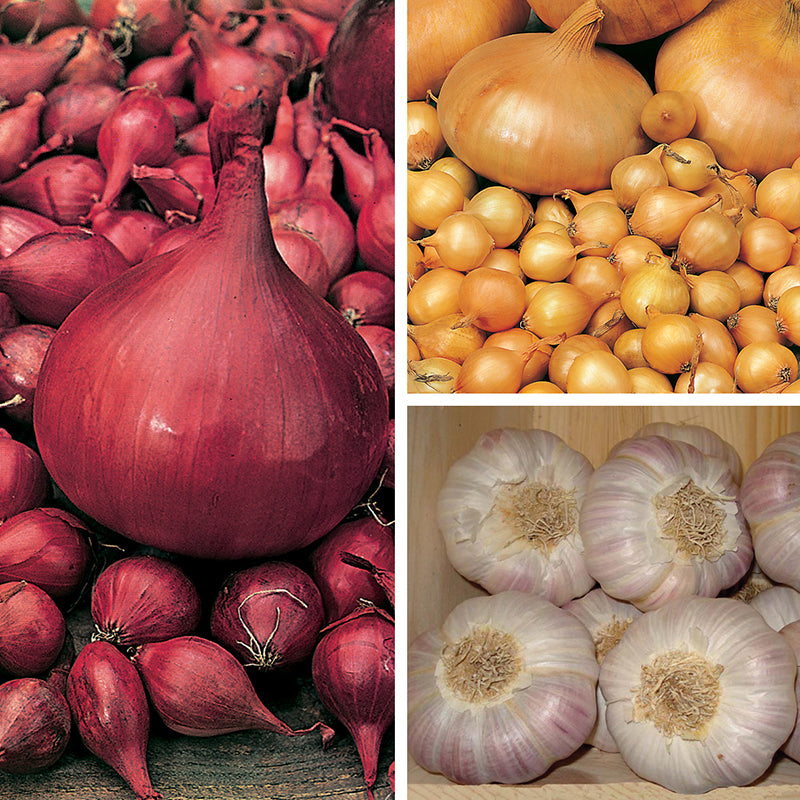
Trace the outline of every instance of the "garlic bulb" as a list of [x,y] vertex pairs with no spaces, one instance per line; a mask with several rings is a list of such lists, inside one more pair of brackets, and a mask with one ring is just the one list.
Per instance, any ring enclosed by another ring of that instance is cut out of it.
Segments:
[[[642,614],[635,606],[611,598],[597,587],[581,598],[574,599],[561,608],[571,613],[581,621],[590,633],[594,642],[597,661],[601,667],[609,651],[617,645],[632,622]],[[597,696],[597,722],[587,738],[587,743],[607,752],[620,752],[609,731],[605,720],[606,704],[598,685]]]
[[[795,660],[800,667],[800,619],[787,625],[779,631],[791,648],[795,656]],[[784,753],[795,761],[800,762],[800,725],[796,724],[791,734],[781,748]],[[795,695],[796,699],[800,704],[800,680],[795,684]]]
[[750,600],[749,605],[758,611],[767,624],[774,630],[779,631],[786,626],[800,619],[800,592],[788,586],[774,586],[761,592]]
[[707,457],[692,445],[657,436],[631,438],[617,446],[608,460],[593,473],[581,512],[580,528],[587,568],[607,594],[646,610],[657,608],[675,597],[693,594],[712,597],[742,578],[752,561],[752,542],[738,502],[738,489],[728,468],[719,458]]
[[438,497],[438,525],[443,535],[449,560],[459,573],[482,586],[490,593],[511,590],[531,592],[560,605],[587,592],[594,584],[585,567],[578,527],[579,514],[592,470],[589,460],[565,444],[558,436],[543,430],[519,430],[507,428],[484,433],[468,454],[451,466]]
[[794,726],[797,707],[794,690],[797,663],[790,647],[780,634],[770,629],[758,613],[744,603],[728,598],[682,597],[637,619],[601,665],[600,688],[608,704],[606,722],[625,762],[640,776],[680,793],[701,793],[717,787],[746,785],[762,775]]
[[541,598],[522,592],[503,592],[495,595],[470,599],[455,607],[440,629],[424,633],[411,644],[408,655],[408,750],[422,767],[462,784],[519,783],[532,780],[545,772],[554,762],[572,754],[584,741],[595,722],[597,663],[590,634],[576,618]]
[[775,582],[786,584],[800,591],[800,548],[798,544],[797,529],[800,518],[800,433],[794,432],[775,439],[749,467],[742,482],[741,498],[743,511],[751,530],[756,559],[764,573]]
[[775,585],[762,571],[756,561],[753,561],[752,565],[745,576],[735,586],[731,587],[730,596],[743,602],[749,603],[759,594]]

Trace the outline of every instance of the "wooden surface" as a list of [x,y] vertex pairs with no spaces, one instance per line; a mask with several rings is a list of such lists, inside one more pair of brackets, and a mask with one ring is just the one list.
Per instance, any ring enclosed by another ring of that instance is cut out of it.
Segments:
[[[448,562],[435,518],[436,497],[451,464],[469,451],[483,432],[499,427],[544,428],[562,437],[568,444],[583,453],[596,466],[601,464],[612,446],[649,422],[664,421],[706,425],[736,447],[746,468],[774,438],[786,432],[800,430],[800,406],[602,406],[596,407],[558,405],[533,407],[497,406],[413,406],[408,409],[408,641],[432,627],[438,627],[453,607],[465,599],[485,594],[484,590],[459,576]],[[524,787],[457,787],[438,775],[430,775],[408,758],[409,800],[508,798],[589,798],[675,798],[679,796],[640,779],[626,767],[619,756],[585,748],[567,762],[560,763],[545,776]],[[719,790],[703,795],[712,798],[800,798],[800,765],[782,756],[756,786],[737,789]]]

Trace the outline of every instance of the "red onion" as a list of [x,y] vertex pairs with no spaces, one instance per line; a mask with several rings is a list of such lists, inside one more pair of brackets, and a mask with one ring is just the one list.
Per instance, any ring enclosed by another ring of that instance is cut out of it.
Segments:
[[311,573],[323,597],[328,622],[339,620],[360,607],[364,602],[386,606],[386,594],[372,575],[362,569],[345,564],[341,558],[343,553],[350,553],[369,560],[377,569],[394,571],[394,540],[390,527],[382,525],[370,517],[342,523],[319,542],[310,555]]
[[268,201],[274,203],[287,199],[298,193],[302,188],[307,172],[306,162],[294,147],[294,108],[286,90],[282,94],[277,112],[275,126],[271,142],[262,148],[265,171],[265,189]]
[[127,77],[127,87],[139,87],[152,84],[162,96],[180,95],[183,90],[189,75],[189,67],[193,60],[192,51],[185,51],[175,55],[154,56],[142,62],[131,70]]
[[59,230],[61,226],[49,218],[24,209],[7,206],[0,206],[0,256],[7,257],[25,242],[37,235],[53,231]]
[[306,13],[324,20],[337,21],[342,18],[353,4],[354,0],[291,0],[291,2],[281,2],[280,0],[274,4],[280,6],[287,5],[292,9],[298,9]]
[[65,641],[66,629],[64,617],[56,604],[45,591],[25,581],[0,583],[0,669],[14,677],[30,677],[42,673],[55,662]]
[[99,641],[86,644],[77,656],[67,682],[67,698],[76,727],[85,746],[96,756],[113,768],[133,790],[138,800],[161,800],[162,795],[153,789],[148,770],[146,758],[150,724],[150,714],[146,694],[137,670],[129,660],[110,643]]
[[0,429],[0,520],[5,520],[22,512],[41,506],[49,493],[49,477],[38,453],[23,443],[13,439],[7,431]]
[[92,206],[95,197],[102,192],[106,180],[104,167],[97,160],[81,155],[66,154],[54,156],[31,166],[16,178],[0,185],[0,198],[6,201],[43,215],[62,225],[75,225],[80,223]]
[[305,161],[311,161],[320,144],[322,123],[317,113],[313,99],[314,83],[316,73],[312,73],[311,83],[308,94],[304,97],[294,102],[295,134],[295,147]]
[[143,260],[149,259],[161,254],[177,248],[192,240],[196,236],[197,223],[192,224],[181,225],[169,229],[154,240],[143,257]]
[[92,230],[108,239],[123,255],[129,264],[139,264],[143,259],[145,253],[154,241],[169,230],[169,226],[162,218],[142,210],[127,210],[107,209],[96,214],[92,222]]
[[393,151],[394,145],[394,47],[395,41],[394,0],[356,0],[340,22],[329,44],[323,66],[324,95],[333,115],[366,128],[376,128]]
[[12,106],[20,105],[28,93],[32,91],[46,92],[53,84],[60,70],[80,49],[84,36],[83,32],[63,42],[58,48],[47,49],[39,45],[15,44],[0,44],[0,97]]
[[93,519],[127,537],[171,552],[213,558],[273,556],[308,545],[337,525],[372,483],[385,450],[389,401],[375,361],[355,331],[328,304],[313,295],[288,269],[275,249],[266,206],[261,150],[267,119],[257,89],[232,90],[211,116],[212,163],[218,178],[217,198],[224,198],[201,223],[194,240],[169,254],[154,258],[92,293],[60,328],[45,359],[34,409],[37,442],[50,474],[72,502]]
[[200,598],[194,585],[179,567],[164,559],[147,555],[126,557],[115,562],[101,572],[92,590],[91,609],[96,631],[92,638],[110,641],[119,645],[135,645],[162,640],[190,633],[195,630],[200,620],[201,610]]
[[271,205],[270,216],[273,227],[283,226],[297,228],[311,234],[320,244],[331,268],[331,281],[336,280],[347,272],[353,264],[356,251],[355,230],[347,214],[331,195],[333,176],[333,157],[326,143],[322,142],[317,149],[300,192],[290,199]]
[[74,595],[86,576],[92,560],[87,528],[78,518],[61,509],[51,508],[36,508],[13,516],[0,526],[0,581],[6,582],[23,580],[35,585],[57,600]]
[[286,228],[274,228],[274,239],[276,247],[280,255],[295,275],[301,279],[316,296],[323,297],[327,294],[330,283],[330,267],[321,246],[318,241],[309,234],[301,230]]
[[37,37],[42,37],[57,29],[69,26],[85,25],[88,21],[86,15],[76,0],[48,0],[44,3],[39,0],[17,0],[13,2],[7,2],[3,5],[1,20],[3,33],[13,40],[22,39],[33,32]]
[[394,717],[395,648],[394,643],[394,625],[390,616],[379,609],[369,608],[358,611],[329,627],[315,650],[312,662],[312,674],[319,696],[327,708],[340,719],[354,738],[364,769],[365,782],[369,790],[375,784],[381,742]]
[[237,656],[244,665],[264,670],[283,668],[302,662],[312,654],[324,621],[324,610],[321,594],[310,576],[298,567],[288,562],[273,561],[240,571],[229,577],[218,593],[211,612],[210,626],[213,637]]
[[215,100],[221,99],[226,90],[235,86],[260,87],[268,99],[268,104],[273,114],[287,73],[275,60],[247,48],[226,43],[201,17],[193,14],[191,26],[193,30],[189,43],[198,63],[194,86],[194,99],[203,114],[207,114]]
[[44,95],[39,91],[28,93],[21,105],[0,112],[0,181],[6,181],[21,172],[20,164],[27,159],[36,148],[39,142],[40,119],[46,102]]
[[395,489],[395,421],[391,419],[390,424],[389,438],[387,445],[387,450],[380,471],[382,478],[382,484],[391,489]]
[[55,335],[55,327],[39,324],[26,324],[0,330],[0,398],[7,400],[19,394],[24,402],[8,405],[2,409],[7,416],[29,425],[32,421],[32,412],[41,365],[46,352]]
[[174,42],[186,28],[184,4],[178,0],[127,0],[123,3],[113,0],[93,0],[89,16],[91,26],[97,31],[107,31],[114,42],[118,43],[123,55],[131,53],[138,62],[149,57],[168,53]]
[[45,680],[37,678],[19,678],[0,684],[0,771],[21,774],[28,774],[49,768],[57,762],[67,747],[71,728],[70,710],[64,695],[53,689]]
[[213,24],[215,30],[220,39],[228,44],[238,46],[246,46],[259,26],[259,20],[254,16],[244,16],[238,13],[231,12],[224,17],[216,19]]
[[20,313],[30,321],[54,327],[60,325],[69,313],[94,289],[122,273],[130,265],[124,255],[104,236],[80,228],[74,228],[33,237],[5,259],[0,260],[0,290],[9,295]]
[[231,13],[235,13],[243,11],[259,9],[262,7],[262,0],[197,0],[192,5],[193,11],[211,24]]
[[329,302],[340,312],[351,325],[379,325],[388,327],[394,324],[394,283],[391,277],[369,269],[350,273],[341,278],[331,286],[328,298]]
[[107,180],[102,195],[89,214],[90,219],[114,204],[129,178],[133,165],[163,166],[172,154],[177,134],[172,116],[158,93],[148,87],[137,87],[128,90],[123,98],[101,125],[97,142],[99,158],[107,171]]
[[394,218],[395,201],[394,180],[394,164],[386,145],[378,133],[373,133],[371,140],[371,153],[375,178],[373,190],[366,199],[359,214],[356,229],[358,252],[368,267],[390,276],[394,276],[394,241],[395,237]]
[[324,19],[314,14],[303,11],[296,7],[283,9],[294,21],[308,33],[314,45],[317,58],[322,58],[326,53],[337,26],[337,20]]
[[181,96],[168,95],[163,98],[165,104],[172,115],[175,122],[176,130],[176,134],[181,134],[198,124],[200,121],[200,112],[196,105],[190,100]]
[[180,135],[176,143],[176,148],[181,152],[189,154],[210,154],[210,147],[208,139],[208,122],[205,120],[186,130]]
[[105,37],[101,38],[97,33],[84,27],[68,26],[56,30],[46,36],[39,44],[44,49],[56,49],[63,46],[64,42],[83,31],[85,35],[79,51],[58,73],[56,77],[57,82],[86,83],[98,82],[117,88],[124,85],[124,65],[107,44]]
[[345,138],[333,129],[326,132],[331,148],[335,154],[342,169],[345,190],[351,207],[355,213],[360,212],[375,186],[375,173],[369,147],[367,135],[363,137],[367,142],[364,148],[366,154],[362,155],[352,148]]
[[341,559],[344,564],[369,572],[384,591],[389,602],[394,606],[395,600],[395,574],[394,569],[384,569],[379,567],[368,559],[344,551],[341,555]]
[[248,43],[249,48],[275,59],[284,66],[287,76],[290,80],[305,73],[311,64],[320,57],[316,51],[316,46],[308,32],[294,21],[290,15],[273,12],[263,16],[261,23],[252,39]]
[[131,172],[131,177],[144,191],[157,214],[163,216],[169,211],[178,211],[195,221],[208,213],[213,206],[215,188],[211,165],[210,156],[194,154],[181,157],[171,162],[168,167],[151,167],[134,165]]
[[97,150],[97,138],[101,124],[120,100],[122,93],[118,89],[103,83],[80,83],[68,82],[55,87],[46,94],[47,102],[41,117],[41,133],[46,140],[58,134],[71,139],[74,150],[85,155],[95,155]]
[[21,319],[19,314],[13,305],[11,299],[7,294],[0,292],[0,329],[14,327],[21,324]]
[[377,325],[362,325],[357,328],[358,332],[367,343],[380,368],[390,396],[394,394],[395,384],[395,338],[394,331],[383,326]]
[[294,730],[276,716],[260,701],[244,668],[230,652],[214,642],[200,637],[184,636],[165,641],[146,644],[139,649],[134,658],[152,703],[165,725],[172,730],[188,736],[207,737],[245,730],[264,730],[296,737],[319,729],[325,745],[334,734],[329,727],[319,721],[307,729]]

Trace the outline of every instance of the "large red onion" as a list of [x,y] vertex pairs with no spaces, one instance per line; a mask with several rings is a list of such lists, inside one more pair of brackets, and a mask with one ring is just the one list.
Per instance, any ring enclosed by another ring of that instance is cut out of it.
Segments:
[[60,226],[50,218],[25,209],[8,206],[0,206],[0,257],[6,257],[27,241],[35,236],[40,234],[59,230]]
[[49,487],[49,477],[38,453],[23,443],[13,439],[7,431],[0,429],[0,520],[6,520],[15,515],[42,505],[48,495]]
[[[386,453],[380,471],[382,484],[388,488],[395,489],[395,461],[396,457],[395,444],[395,419],[390,421],[390,430]],[[391,603],[394,604],[393,598]]]
[[371,574],[357,567],[350,566],[342,561],[342,553],[349,553],[367,559],[379,569],[394,571],[394,539],[390,528],[382,525],[370,516],[362,519],[342,523],[319,542],[312,552],[310,558],[312,575],[323,597],[328,622],[333,622],[350,614],[365,603],[386,606],[386,597],[384,591]]
[[3,5],[0,20],[3,33],[13,40],[21,39],[32,33],[39,37],[43,37],[55,30],[69,26],[85,26],[88,21],[87,16],[76,0],[26,0],[14,0]]
[[92,562],[92,557],[87,528],[78,518],[61,509],[51,508],[37,508],[17,514],[0,525],[0,581],[6,582],[23,580],[35,585],[57,600],[73,596],[82,583]]
[[307,168],[305,161],[294,147],[294,108],[286,90],[284,91],[278,107],[275,126],[271,142],[262,148],[265,170],[265,189],[268,201],[273,204],[291,197],[301,190],[306,176]]
[[40,370],[45,354],[55,335],[55,327],[33,323],[0,330],[0,398],[7,401],[16,396],[22,397],[22,402],[5,406],[2,411],[8,416],[29,425],[32,421],[33,408]]
[[394,719],[395,654],[393,622],[389,615],[375,607],[358,611],[329,627],[315,650],[312,662],[313,679],[320,697],[327,708],[341,720],[354,738],[363,765],[366,785],[370,790],[376,780],[381,741]]
[[85,33],[79,52],[62,67],[56,77],[56,82],[86,83],[97,82],[117,88],[124,85],[124,64],[113,52],[106,39],[93,30],[88,30],[84,27],[66,26],[55,30],[44,38],[39,44],[42,49],[57,49],[63,46],[66,40],[73,39],[79,33]]
[[364,262],[368,267],[390,276],[394,276],[394,242],[395,238],[394,217],[395,201],[394,178],[394,164],[386,145],[379,135],[375,134],[371,136],[371,152],[374,174],[374,187],[364,202],[358,217],[356,232],[358,251]]
[[123,2],[116,0],[93,0],[89,16],[90,25],[97,31],[108,33],[124,54],[131,53],[138,62],[149,57],[168,54],[174,42],[186,28],[184,3],[179,0],[127,0]]
[[236,655],[243,664],[263,670],[280,669],[302,662],[312,654],[325,618],[322,598],[319,589],[307,573],[289,562],[270,561],[235,573],[226,580],[216,598],[211,612],[210,625],[212,636]]
[[276,555],[308,545],[336,526],[372,483],[385,451],[388,421],[388,396],[377,366],[364,342],[333,308],[310,292],[289,270],[274,247],[263,188],[262,144],[268,116],[256,89],[232,90],[211,116],[212,163],[218,178],[217,201],[191,243],[137,266],[89,295],[61,326],[46,356],[34,406],[36,438],[51,476],[77,507],[102,524],[134,540],[167,550],[201,557],[232,558]]
[[362,270],[347,274],[332,285],[328,295],[328,300],[345,318],[351,325],[378,325],[388,327],[392,326],[394,321],[394,281],[388,275],[371,270]]
[[128,210],[106,209],[96,214],[92,222],[92,230],[108,239],[123,255],[129,264],[139,264],[143,259],[145,253],[154,241],[169,230],[169,225],[161,218],[146,211],[135,209]]
[[0,185],[0,199],[45,216],[62,225],[78,225],[92,207],[94,200],[103,190],[106,180],[105,170],[99,161],[82,155],[65,154],[51,157],[32,165],[16,178]]
[[165,167],[153,167],[134,165],[131,171],[131,177],[144,191],[157,214],[163,217],[170,211],[178,211],[195,221],[206,215],[212,209],[215,193],[215,188],[211,165],[210,156],[194,154],[178,158]]
[[30,321],[54,327],[60,325],[69,313],[93,290],[121,274],[130,265],[124,255],[104,236],[79,228],[72,228],[57,232],[41,234],[29,240],[8,257],[0,260],[0,290],[8,294],[21,314]]
[[323,82],[325,98],[333,114],[365,128],[376,128],[392,150],[394,149],[394,51],[395,37],[394,14],[394,0],[356,0],[339,24],[329,44],[323,66]]
[[23,171],[20,164],[29,158],[39,143],[40,118],[46,103],[44,95],[39,91],[28,93],[21,105],[0,112],[0,181],[6,181]]
[[115,562],[100,573],[92,591],[91,610],[96,630],[92,638],[110,641],[119,645],[139,645],[147,642],[158,641],[193,632],[200,621],[201,609],[200,597],[194,585],[178,566],[162,558],[147,555],[126,557]]
[[42,589],[25,581],[0,583],[0,669],[14,677],[31,677],[42,673],[55,663],[65,641],[66,627],[64,617],[52,598]]
[[135,667],[121,652],[108,642],[98,641],[85,645],[78,655],[67,680],[67,698],[76,727],[85,746],[95,755],[114,769],[133,790],[138,800],[162,800],[162,795],[153,789],[148,770],[146,757],[150,726],[150,712],[143,684]]
[[326,745],[334,732],[320,721],[305,729],[295,730],[277,717],[260,701],[244,668],[230,652],[214,642],[200,637],[186,636],[143,645],[137,652],[134,661],[141,675],[152,703],[165,725],[172,730],[190,736],[207,737],[245,730],[265,730],[288,736],[297,736],[319,730]]

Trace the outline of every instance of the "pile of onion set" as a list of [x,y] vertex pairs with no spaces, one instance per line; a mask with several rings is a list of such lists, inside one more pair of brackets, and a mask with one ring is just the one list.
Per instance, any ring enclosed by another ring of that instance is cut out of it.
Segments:
[[[603,462],[567,487],[566,466],[580,456],[549,431],[504,428],[484,433],[469,452],[452,464],[438,492],[438,522],[451,564],[465,576],[482,582],[486,592],[454,607],[438,630],[426,631],[410,644],[408,678],[408,751],[421,766],[459,783],[528,783],[585,745],[618,754],[639,777],[684,794],[700,794],[715,788],[750,785],[767,771],[778,751],[797,759],[796,694],[800,592],[796,577],[800,551],[794,534],[799,518],[800,437],[794,432],[778,438],[744,471],[737,450],[710,429],[690,424],[660,423],[644,427],[612,448]],[[551,565],[542,560],[542,529],[552,528],[554,510],[574,504],[577,530],[569,559],[553,549]],[[516,560],[537,558],[553,584],[522,584],[514,573]],[[581,569],[590,576],[587,589],[572,580]]]
[[[408,181],[408,388],[410,392],[467,393],[777,393],[798,391],[800,232],[800,147],[796,142],[797,4],[792,0],[682,2],[644,9],[629,3],[530,2],[533,11],[524,29],[517,24],[513,7],[502,9],[502,24],[491,27],[474,12],[475,44],[459,55],[440,82],[432,73],[424,90],[409,94],[407,151]],[[757,108],[744,127],[739,120],[742,107]],[[777,76],[767,92],[761,90],[764,73]],[[703,60],[686,59],[688,53],[703,53]],[[418,73],[419,56],[408,67]]]
[[[67,758],[66,774],[81,775],[86,758],[105,760],[109,784],[133,797],[153,799],[172,793],[162,770],[149,768],[165,751],[147,744],[166,731],[203,738],[251,730],[255,746],[280,750],[282,737],[312,733],[292,753],[323,744],[327,752],[311,759],[305,779],[368,792],[388,787],[394,700],[394,381],[393,370],[394,224],[394,0],[299,0],[295,3],[83,0],[7,3],[0,15],[0,633],[0,774],[11,795],[23,790],[14,774],[43,771]],[[274,681],[292,698],[275,709]]]

